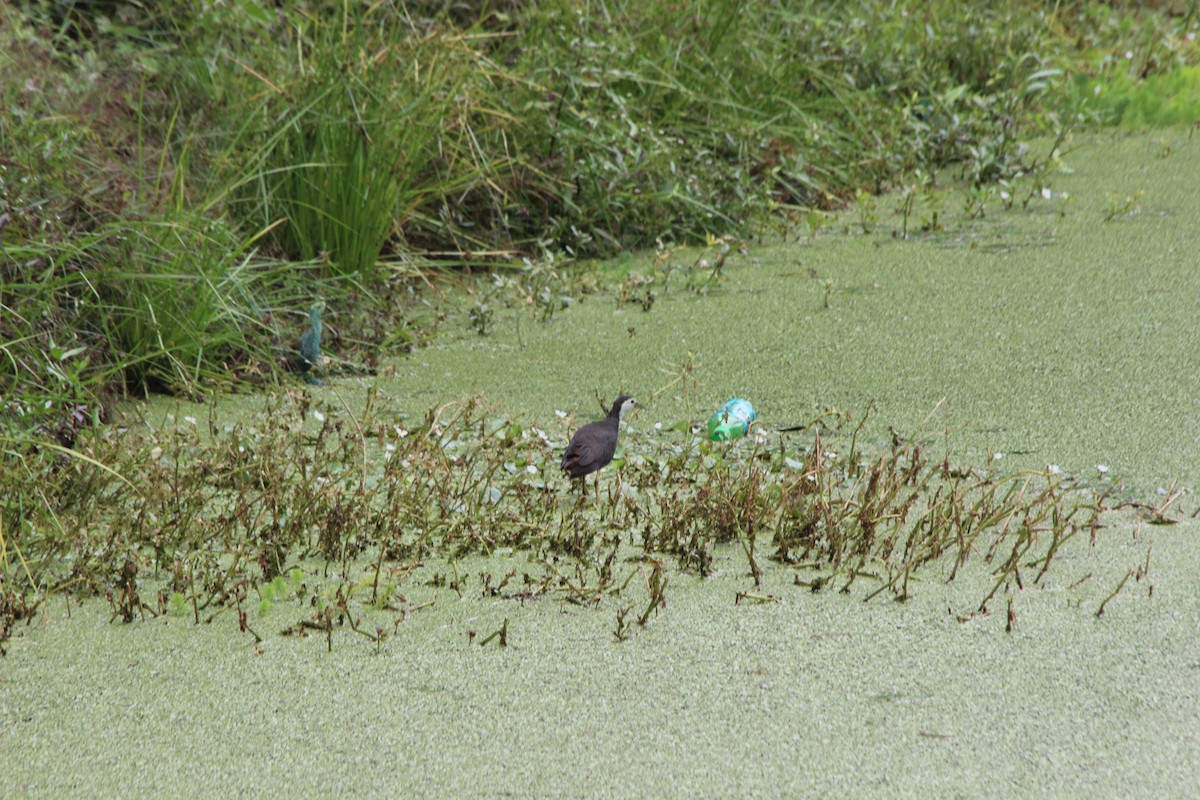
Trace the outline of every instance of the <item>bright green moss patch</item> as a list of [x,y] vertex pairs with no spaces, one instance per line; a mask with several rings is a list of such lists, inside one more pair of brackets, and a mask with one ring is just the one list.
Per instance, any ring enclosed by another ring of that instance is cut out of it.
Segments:
[[1111,121],[1129,129],[1154,128],[1182,125],[1192,125],[1200,121],[1200,66],[1181,66],[1171,71],[1136,81],[1121,73],[1107,78],[1092,78],[1077,76],[1075,80],[1076,91],[1091,109],[1099,111]]

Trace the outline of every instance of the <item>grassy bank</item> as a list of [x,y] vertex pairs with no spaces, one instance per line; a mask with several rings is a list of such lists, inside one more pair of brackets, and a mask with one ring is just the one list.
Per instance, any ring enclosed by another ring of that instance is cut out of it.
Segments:
[[[378,7],[303,2],[284,12],[248,0],[233,4],[23,4],[0,15],[4,78],[0,84],[5,314],[0,326],[7,423],[20,431],[50,434],[74,416],[101,419],[107,394],[159,389],[198,395],[234,382],[272,379],[315,297],[326,296],[353,344],[409,346],[422,336],[395,319],[396,338],[345,312],[347,299],[364,308],[396,308],[395,282],[438,264],[520,264],[523,257],[602,255],[657,242],[684,243],[764,225],[804,223],[812,212],[890,189],[927,188],[945,169],[976,187],[1001,186],[1040,165],[1025,148],[1027,137],[1086,124],[1138,81],[1196,61],[1195,19],[1114,10],[1102,5],[976,7],[953,3],[776,5],[713,0],[698,4],[557,2],[446,11],[437,2]],[[1090,79],[1117,87],[1092,103]]]

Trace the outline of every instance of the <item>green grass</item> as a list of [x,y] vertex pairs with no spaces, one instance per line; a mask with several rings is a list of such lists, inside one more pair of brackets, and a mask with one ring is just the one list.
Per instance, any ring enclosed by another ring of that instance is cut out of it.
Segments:
[[248,123],[238,131],[226,163],[236,199],[229,207],[244,226],[267,229],[281,254],[289,260],[326,260],[329,273],[371,284],[384,251],[403,243],[403,222],[431,196],[440,196],[444,191],[432,169],[438,137],[457,88],[457,71],[440,69],[434,48],[403,40],[365,57],[373,42],[359,24],[352,27],[314,24],[313,43],[297,63],[279,64],[278,85],[268,76],[250,78],[240,89],[267,88],[265,100],[255,93],[241,99],[245,106],[236,110]]
[[1108,78],[1092,78],[1085,75],[1076,76],[1075,87],[1082,101],[1112,123],[1132,129],[1190,125],[1200,122],[1200,66],[1184,66],[1166,73],[1139,80],[1120,73]]
[[[1186,119],[1193,103],[1158,99],[1193,74],[1176,66],[1196,60],[1195,20],[1085,5],[1051,9],[1035,3],[977,7],[951,3],[756,4],[725,0],[696,3],[564,0],[472,13],[420,3],[406,7],[300,4],[279,15],[255,0],[230,5],[125,7],[114,17],[97,5],[26,4],[0,15],[3,56],[0,198],[4,206],[5,322],[0,322],[1,380],[31,407],[79,400],[94,408],[101,396],[133,385],[194,394],[274,371],[296,335],[294,317],[323,296],[334,317],[352,301],[374,309],[386,277],[419,271],[422,255],[450,264],[604,255],[661,241],[666,246],[814,219],[814,211],[895,187],[924,186],[950,168],[974,186],[1003,185],[1032,168],[1025,138],[1077,124],[1077,73],[1106,81],[1128,119]],[[87,353],[67,393],[43,353]],[[356,329],[352,338],[367,349],[390,338]]]

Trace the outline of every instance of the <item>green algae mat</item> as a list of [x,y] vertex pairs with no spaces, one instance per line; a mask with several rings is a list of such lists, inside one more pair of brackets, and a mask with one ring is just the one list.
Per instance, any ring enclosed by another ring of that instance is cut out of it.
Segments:
[[[335,376],[314,394],[356,410],[368,397],[414,423],[431,407],[480,395],[494,413],[563,441],[571,425],[598,416],[597,396],[627,391],[646,404],[621,434],[628,471],[734,395],[754,402],[768,447],[842,409],[863,423],[827,433],[820,449],[884,449],[930,430],[939,432],[933,455],[1004,475],[1038,471],[1130,503],[1064,544],[1045,581],[1015,581],[980,614],[994,573],[976,558],[951,582],[952,563],[936,563],[914,577],[900,604],[865,578],[842,591],[817,591],[804,565],[769,562],[764,541],[759,583],[750,580],[743,540],[712,548],[701,568],[659,571],[622,556],[617,572],[650,600],[627,608],[514,588],[534,559],[519,549],[401,564],[387,639],[296,627],[297,577],[276,578],[288,601],[247,603],[197,626],[187,604],[115,623],[111,604],[52,598],[13,638],[0,665],[0,796],[341,794],[433,797],[918,796],[1188,796],[1200,775],[1200,565],[1195,490],[1200,483],[1200,366],[1194,345],[1200,285],[1194,222],[1200,215],[1200,160],[1186,132],[1088,140],[1011,211],[996,197],[981,219],[960,216],[961,192],[933,198],[944,226],[901,237],[889,200],[865,227],[855,211],[784,242],[751,242],[728,253],[720,279],[656,272],[653,253],[601,268],[598,290],[535,322],[521,302],[499,303],[485,337],[471,329],[475,300],[460,301],[437,344],[402,361],[382,380]],[[128,412],[164,429],[208,411],[182,404],[160,403]],[[609,468],[602,476],[600,507],[622,491],[621,472]],[[710,251],[673,254],[682,265],[713,257]],[[1168,514],[1147,512],[1171,498]]]

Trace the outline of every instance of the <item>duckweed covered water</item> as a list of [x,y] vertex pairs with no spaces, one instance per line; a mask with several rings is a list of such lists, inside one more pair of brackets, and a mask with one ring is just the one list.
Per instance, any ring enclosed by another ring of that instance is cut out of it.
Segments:
[[[910,603],[862,603],[861,596],[815,595],[790,585],[787,570],[772,570],[763,589],[779,602],[734,604],[735,594],[747,588],[741,556],[727,551],[715,579],[672,577],[667,609],[625,643],[614,642],[611,606],[598,610],[550,601],[481,600],[477,591],[413,590],[411,602],[436,602],[401,624],[380,652],[341,630],[330,653],[321,634],[298,640],[272,635],[257,649],[229,613],[210,625],[193,626],[185,614],[133,625],[111,624],[101,602],[70,610],[56,601],[13,648],[0,683],[1,792],[7,796],[89,794],[222,796],[272,794],[465,797],[884,796],[1186,796],[1200,764],[1200,646],[1194,636],[1200,613],[1194,578],[1200,566],[1194,525],[1154,531],[1153,600],[1142,583],[1113,602],[1098,621],[1093,609],[1111,587],[1094,581],[1019,594],[1014,631],[1004,633],[1004,612],[960,623],[945,609],[963,585],[923,587]],[[1072,581],[1105,563],[1078,551],[1063,571]],[[1119,559],[1132,555],[1132,532],[1126,528],[1102,548]],[[282,606],[253,621],[261,631],[295,616]],[[508,619],[508,646],[470,644],[500,627]],[[495,573],[525,565],[514,556],[486,564]]]
[[[793,584],[794,570],[771,566],[755,590],[736,547],[719,549],[714,578],[671,573],[666,607],[622,644],[614,637],[615,608],[482,597],[477,579],[462,593],[415,580],[401,587],[415,610],[379,648],[341,629],[329,653],[325,637],[281,638],[299,610],[289,602],[249,618],[266,639],[257,647],[230,611],[199,627],[183,612],[129,625],[111,624],[105,603],[68,607],[60,597],[12,640],[0,679],[0,795],[321,793],[438,796],[792,796],[825,792],[870,796],[1185,795],[1200,774],[1200,598],[1196,523],[1153,528],[1125,514],[1097,542],[1073,540],[1046,586],[1014,593],[1012,633],[1003,606],[960,622],[955,613],[988,586],[985,573],[946,584],[931,570],[907,603],[861,602],[867,591],[815,594]],[[704,418],[730,396],[748,397],[768,427],[805,422],[824,404],[859,413],[874,399],[867,435],[875,442],[911,432],[945,398],[932,424],[950,429],[950,446],[961,461],[1016,467],[1054,465],[1089,480],[1102,464],[1141,497],[1179,478],[1190,514],[1200,470],[1195,331],[1200,271],[1192,234],[1200,166],[1184,133],[1095,141],[1065,159],[1073,171],[1051,176],[1051,199],[903,242],[891,239],[889,216],[872,235],[840,235],[832,224],[811,244],[751,245],[748,257],[731,257],[721,289],[701,298],[673,285],[644,313],[633,303],[617,310],[611,293],[592,294],[543,325],[514,310],[502,311],[489,337],[448,329],[440,344],[397,363],[397,379],[383,384],[386,402],[416,417],[442,401],[482,392],[501,411],[557,431],[556,410],[598,416],[595,389],[610,399],[621,388],[652,404],[633,419],[623,441],[630,453],[653,424]],[[1095,610],[1150,545],[1150,569],[1095,616]],[[472,574],[522,568],[528,557],[517,552],[461,566]],[[332,388],[353,407],[367,380],[335,378]],[[203,412],[161,402],[147,418]],[[507,621],[507,647],[477,644]],[[690,355],[695,367],[686,380],[652,396],[677,378]],[[734,602],[746,590],[772,600]]]
[[[678,274],[647,313],[631,302],[618,310],[611,293],[590,295],[546,324],[533,323],[526,314],[502,313],[490,337],[479,337],[462,324],[457,342],[451,337],[397,365],[396,402],[420,409],[450,396],[481,392],[502,408],[549,427],[555,410],[602,415],[593,393],[612,398],[622,388],[651,406],[633,416],[632,430],[685,417],[702,420],[732,396],[750,399],[768,428],[807,422],[821,404],[861,414],[872,398],[877,404],[870,429],[876,439],[911,432],[941,400],[955,453],[979,463],[1000,454],[1007,468],[1058,466],[1076,475],[1094,475],[1101,464],[1139,493],[1152,492],[1176,479],[1193,488],[1200,484],[1200,353],[1195,345],[1200,317],[1200,254],[1193,227],[1199,210],[1193,187],[1200,178],[1199,147],[1184,134],[1160,134],[1093,141],[1064,157],[1070,171],[1053,173],[1046,184],[1052,199],[1033,201],[1029,212],[1004,212],[995,201],[982,221],[950,221],[946,231],[900,241],[889,234],[901,224],[888,199],[880,201],[881,219],[872,236],[838,234],[844,227],[859,230],[853,212],[822,229],[816,241],[750,246],[750,256],[730,255],[724,288],[701,298],[683,290]],[[695,388],[684,400],[677,387],[651,398],[678,375],[692,356]],[[962,191],[947,190],[942,218],[959,218]],[[650,255],[625,266],[649,273]],[[1137,197],[1129,211],[1104,218]],[[830,281],[829,308],[824,308],[825,281]],[[677,255],[676,262],[691,262],[694,253]]]

